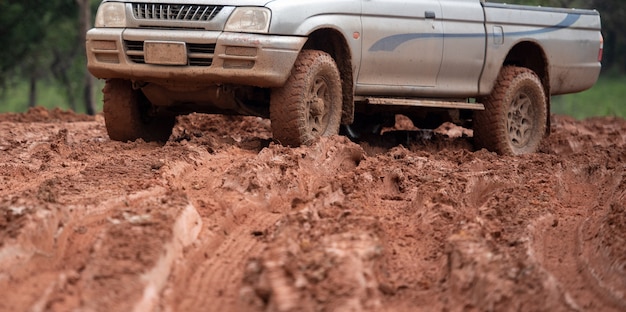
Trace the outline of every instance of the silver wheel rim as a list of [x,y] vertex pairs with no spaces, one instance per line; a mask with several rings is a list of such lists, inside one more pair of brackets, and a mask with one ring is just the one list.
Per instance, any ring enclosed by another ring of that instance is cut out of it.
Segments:
[[533,125],[533,119],[532,100],[525,92],[519,92],[510,104],[507,119],[507,127],[510,141],[513,146],[520,148],[524,147],[528,144],[532,137]]
[[314,81],[309,91],[307,103],[308,104],[307,117],[308,127],[314,137],[319,137],[325,132],[328,125],[329,114],[329,109],[331,98],[327,80],[323,77],[319,76],[314,79]]

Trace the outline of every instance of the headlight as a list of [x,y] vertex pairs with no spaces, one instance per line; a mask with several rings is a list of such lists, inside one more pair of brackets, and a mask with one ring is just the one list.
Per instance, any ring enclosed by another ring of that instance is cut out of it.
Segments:
[[266,33],[268,32],[271,16],[270,10],[266,8],[252,7],[239,7],[234,10],[227,22],[224,30],[234,32],[243,32]]
[[95,21],[95,27],[102,27],[121,28],[126,27],[126,15],[125,4],[120,2],[106,2],[102,3],[98,9]]

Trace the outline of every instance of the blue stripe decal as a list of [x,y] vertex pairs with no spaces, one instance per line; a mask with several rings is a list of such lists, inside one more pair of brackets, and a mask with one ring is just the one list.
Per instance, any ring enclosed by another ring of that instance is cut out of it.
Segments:
[[[485,34],[481,33],[477,34],[469,33],[447,34],[438,34],[408,33],[406,34],[401,34],[389,36],[381,39],[372,45],[369,50],[370,52],[383,51],[389,52],[393,51],[402,44],[409,41],[419,39],[442,38],[484,38]],[[538,29],[536,30],[505,33],[505,36],[526,36],[539,34],[543,34],[556,31],[561,29],[570,27],[580,19],[581,15],[579,14],[569,13],[564,20],[554,26]]]
[[[397,47],[406,42],[417,39],[440,38],[442,37],[442,34],[428,34],[410,33],[408,34],[401,34],[389,36],[381,39],[372,45],[369,50],[370,52],[383,51],[389,52],[394,51]],[[485,34],[480,34],[483,36]]]

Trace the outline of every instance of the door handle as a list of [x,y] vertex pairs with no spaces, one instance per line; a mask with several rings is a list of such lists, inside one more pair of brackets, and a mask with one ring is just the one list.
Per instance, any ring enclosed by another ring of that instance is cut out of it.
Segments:
[[436,17],[436,13],[433,11],[425,11],[425,18],[428,19],[435,19]]

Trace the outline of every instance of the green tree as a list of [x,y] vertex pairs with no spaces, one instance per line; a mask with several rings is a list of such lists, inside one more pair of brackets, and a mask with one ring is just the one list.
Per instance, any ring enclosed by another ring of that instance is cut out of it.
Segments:
[[[80,47],[82,51],[85,51],[86,33],[91,28],[92,12],[91,8],[93,1],[87,0],[76,0],[79,7],[79,37]],[[82,95],[85,102],[85,107],[88,114],[92,115],[96,113],[95,104],[93,99],[94,79],[92,75],[87,70],[86,65],[86,61],[83,61],[83,86]]]
[[53,15],[49,13],[56,4],[54,1],[40,0],[24,0],[19,2],[15,1],[0,0],[0,45],[3,47],[0,50],[0,79],[4,79],[14,70],[26,60],[31,58],[33,52],[37,51],[37,44],[40,40],[43,33],[46,28],[52,21]]
[[20,2],[14,1],[0,0],[0,43],[4,48],[0,50],[0,87],[3,89],[18,81],[28,81],[30,86],[29,106],[35,106],[37,97],[38,83],[44,80],[53,80],[61,87],[69,105],[74,111],[78,108],[79,99],[83,98],[87,113],[94,113],[92,98],[91,76],[86,74],[84,42],[84,34],[91,25],[91,7],[100,1],[82,0],[24,0]]
[[22,2],[10,2],[6,0],[0,0],[0,44],[3,48],[0,51],[0,85],[4,86],[13,78],[21,72],[28,73],[32,91],[30,98],[33,102],[36,89],[36,81],[43,73],[37,65],[44,56],[42,52],[37,50],[37,44],[41,39],[42,34],[45,28],[50,22],[51,15],[46,13],[53,7],[52,2],[41,0],[26,0]]

